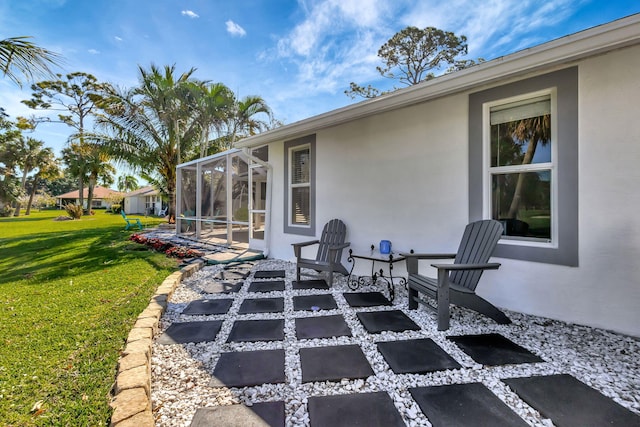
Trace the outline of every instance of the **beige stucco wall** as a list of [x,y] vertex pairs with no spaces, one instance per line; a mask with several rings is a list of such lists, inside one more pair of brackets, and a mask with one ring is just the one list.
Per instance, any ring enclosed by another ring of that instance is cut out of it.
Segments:
[[[640,336],[640,223],[637,217],[640,210],[640,132],[635,124],[639,119],[640,80],[636,71],[640,68],[640,47],[635,46],[579,62],[579,211],[579,268],[503,259],[501,270],[485,273],[477,292],[500,307],[603,328]],[[464,226],[468,221],[468,94],[464,93],[364,119],[317,132],[316,211],[318,236],[326,220],[336,217],[345,220],[353,250],[361,250],[383,239],[392,240],[394,250],[455,251]],[[294,258],[290,243],[310,239],[283,233],[284,145],[271,144],[269,158],[274,169],[270,256],[287,259]]]

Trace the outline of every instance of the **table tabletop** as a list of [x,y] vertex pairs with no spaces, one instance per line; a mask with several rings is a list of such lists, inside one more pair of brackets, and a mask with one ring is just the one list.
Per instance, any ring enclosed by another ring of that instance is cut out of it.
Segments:
[[394,262],[401,261],[406,258],[399,253],[394,251],[388,254],[382,254],[379,250],[375,245],[371,245],[370,249],[361,251],[362,252],[356,252],[351,249],[349,250],[349,254],[352,258],[365,259],[374,261],[387,262]]

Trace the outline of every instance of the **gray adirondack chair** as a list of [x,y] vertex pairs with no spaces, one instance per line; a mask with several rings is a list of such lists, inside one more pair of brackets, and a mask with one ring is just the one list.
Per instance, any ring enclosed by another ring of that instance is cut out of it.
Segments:
[[[438,330],[445,330],[449,328],[449,304],[451,303],[474,310],[491,318],[501,325],[511,323],[510,319],[501,311],[492,304],[476,294],[475,290],[484,270],[491,269],[498,269],[501,264],[488,262],[503,231],[502,225],[498,221],[492,220],[481,220],[467,225],[464,232],[457,254],[419,254],[413,253],[403,254],[406,258],[408,275],[409,309],[416,309],[421,302],[438,312]],[[444,259],[454,258],[453,264],[431,264],[437,271],[437,279],[424,276],[418,273],[418,260],[423,259]],[[420,292],[436,300],[437,304],[435,308],[426,301],[418,297]]]
[[[296,280],[300,281],[300,273],[302,268],[312,269],[318,272],[329,272],[329,285],[333,285],[333,272],[348,275],[348,272],[341,262],[342,254],[343,249],[347,248],[351,243],[345,242],[346,238],[346,226],[340,219],[333,219],[324,226],[320,239],[316,240],[298,243],[293,244],[294,253],[297,259],[296,266]],[[302,257],[302,248],[308,246],[318,244],[318,251],[315,259],[307,259]]]

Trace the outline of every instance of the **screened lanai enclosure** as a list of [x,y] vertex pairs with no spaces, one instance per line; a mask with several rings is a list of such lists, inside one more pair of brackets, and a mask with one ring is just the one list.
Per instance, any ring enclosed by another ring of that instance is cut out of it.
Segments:
[[266,246],[268,235],[270,188],[269,182],[268,147],[264,146],[250,151],[234,149],[179,165],[177,169],[176,214],[176,231],[179,236],[209,243],[233,247],[263,250]]

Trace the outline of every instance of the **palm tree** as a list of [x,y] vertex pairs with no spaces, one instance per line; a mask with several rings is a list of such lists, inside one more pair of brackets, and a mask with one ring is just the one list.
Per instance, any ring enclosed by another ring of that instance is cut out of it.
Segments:
[[214,83],[196,82],[191,85],[192,95],[192,112],[195,116],[194,120],[200,128],[201,136],[199,141],[200,151],[200,157],[204,157],[209,154],[210,135],[212,130],[219,136],[222,133],[224,125],[230,114],[232,114],[235,100],[234,94],[228,87],[221,83]]
[[159,190],[169,198],[169,218],[175,218],[175,195],[176,167],[181,161],[183,154],[191,155],[192,149],[200,135],[200,128],[190,113],[193,109],[192,75],[195,68],[176,76],[175,66],[166,66],[162,69],[152,65],[149,70],[139,67],[140,77],[140,85],[128,91],[112,90],[104,107],[104,113],[98,117],[97,124],[107,133],[92,136],[93,139],[105,145],[113,157],[127,164],[156,186]]
[[122,175],[118,177],[118,190],[121,192],[129,192],[137,189],[139,186],[138,182],[135,176],[129,175]]
[[[22,172],[22,177],[20,187],[24,195],[27,177],[38,165],[39,156],[43,149],[44,144],[42,141],[30,138],[20,138],[22,146],[22,156],[18,164]],[[14,216],[17,217],[20,215],[21,207],[20,201],[18,201],[16,205]]]
[[105,148],[95,144],[86,144],[88,149],[85,159],[87,172],[88,172],[88,184],[87,207],[88,212],[90,213],[93,199],[94,189],[99,179],[104,182],[113,182],[113,176],[116,172],[115,168],[109,163],[108,164],[109,158]]
[[[237,102],[235,108],[235,114],[230,117],[231,121],[230,128],[230,148],[232,148],[237,139],[248,136],[254,135],[268,128],[273,119],[272,111],[263,98],[259,96],[247,96]],[[261,120],[260,117],[266,116],[268,121]]]
[[0,40],[0,69],[3,75],[7,77],[21,87],[23,82],[21,77],[26,77],[27,80],[33,81],[35,76],[50,76],[54,75],[49,66],[58,66],[61,58],[58,54],[36,45],[28,40],[32,37],[22,36]]
[[87,170],[85,158],[86,149],[84,144],[77,143],[72,143],[67,147],[62,150],[62,160],[67,166],[69,174],[77,179],[78,181],[79,196],[80,206],[84,206],[84,185],[87,180]]

